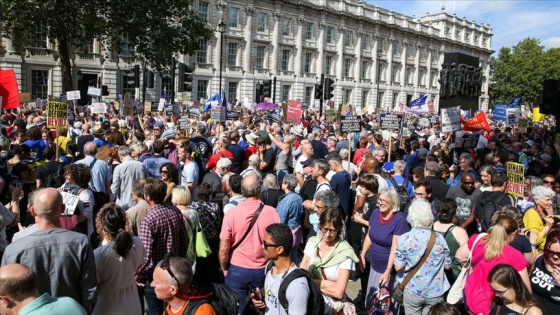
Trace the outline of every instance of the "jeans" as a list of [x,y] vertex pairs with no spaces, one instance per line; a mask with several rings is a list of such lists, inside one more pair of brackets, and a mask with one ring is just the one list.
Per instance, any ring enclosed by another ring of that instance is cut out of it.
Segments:
[[255,269],[251,269],[230,265],[227,275],[225,279],[225,284],[235,292],[239,298],[239,314],[243,313],[243,308],[248,296],[249,284],[254,288],[261,288],[261,293],[264,286],[265,274],[264,272],[265,268]]
[[146,280],[144,289],[144,293],[148,310],[148,314],[151,315],[160,315],[163,313],[164,309],[164,305],[163,301],[159,300],[156,295],[155,292],[154,288],[150,286],[151,282],[151,278],[150,280]]

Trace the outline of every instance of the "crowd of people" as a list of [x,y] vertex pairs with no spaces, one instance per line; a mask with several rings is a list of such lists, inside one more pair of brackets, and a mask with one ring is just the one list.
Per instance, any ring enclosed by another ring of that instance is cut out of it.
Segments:
[[[1,113],[0,162],[0,314],[217,314],[223,312],[205,289],[209,283],[222,284],[235,297],[237,314],[453,314],[560,314],[560,156],[555,148],[554,124],[540,123],[522,130],[493,123],[491,131],[440,133],[440,125],[419,126],[417,116],[406,117],[401,131],[381,130],[378,115],[360,115],[360,132],[345,133],[340,124],[327,122],[322,115],[305,111],[299,123],[275,122],[266,113],[256,112],[234,121],[214,122],[207,116],[189,118],[186,125],[160,112],[127,117],[115,111],[102,115],[79,114],[68,126],[49,129],[44,112],[18,109]],[[512,188],[510,163],[523,166],[525,184],[521,192]],[[455,283],[463,283],[460,302],[452,305],[444,301]],[[349,281],[358,281],[362,290],[353,301],[346,293]],[[401,282],[405,288],[401,303],[393,299]],[[478,138],[474,147],[464,142],[473,135]],[[471,266],[465,280],[462,269]]]

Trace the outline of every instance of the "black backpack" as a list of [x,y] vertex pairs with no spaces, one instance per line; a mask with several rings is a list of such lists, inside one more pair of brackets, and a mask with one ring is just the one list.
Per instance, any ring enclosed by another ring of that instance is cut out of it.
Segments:
[[[309,289],[309,294],[306,314],[311,315],[320,315],[324,314],[325,304],[324,299],[319,287],[311,278],[307,271],[297,268],[290,272],[283,280],[280,285],[278,293],[278,299],[279,303],[284,309],[287,314],[289,314],[289,304],[287,300],[286,293],[288,287],[292,281],[298,278],[305,277],[307,281]],[[272,268],[274,264],[272,262],[268,262],[266,269],[267,274]]]
[[238,296],[234,291],[224,284],[212,283],[203,291],[207,294],[192,298],[182,315],[191,315],[195,314],[199,307],[203,304],[207,303],[212,305],[216,311],[217,314],[224,315],[238,315]]
[[411,201],[411,198],[409,193],[407,189],[408,185],[408,180],[406,177],[402,185],[398,185],[395,179],[391,176],[389,177],[388,177],[396,191],[398,195],[399,199],[399,210],[402,211],[404,210],[406,205]]
[[[63,166],[62,164],[57,162],[57,170],[54,172],[49,172],[48,167],[47,170],[48,174],[43,185],[43,187],[48,188],[57,188],[61,187],[64,183],[65,181],[64,176],[62,170],[63,170]],[[46,168],[46,166],[41,166]]]
[[488,232],[489,228],[491,228],[492,224],[491,220],[494,213],[503,207],[501,205],[505,198],[509,198],[508,194],[503,193],[502,197],[497,199],[495,198],[489,198],[484,205],[475,211],[475,221],[477,222],[477,226],[478,232]]

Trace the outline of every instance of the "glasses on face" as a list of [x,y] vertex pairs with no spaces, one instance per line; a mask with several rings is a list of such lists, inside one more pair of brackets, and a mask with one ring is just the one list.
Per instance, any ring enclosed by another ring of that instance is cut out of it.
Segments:
[[266,251],[269,247],[273,247],[276,248],[282,245],[272,244],[265,241],[263,241],[263,246]]
[[164,174],[162,173],[168,174],[168,171],[166,170],[161,170],[160,173],[161,173]]
[[551,185],[555,184],[555,181],[553,180],[551,181],[547,180],[543,180],[543,183],[546,184]]
[[337,234],[338,232],[338,230],[336,229],[325,228],[321,228],[321,232],[324,234]]
[[322,210],[326,209],[326,206],[320,206],[315,203],[314,204],[315,208],[318,210]]
[[495,296],[499,297],[497,298],[502,298],[505,293],[510,289],[508,288],[502,291],[500,291],[494,290]]
[[389,201],[384,199],[378,199],[378,203],[381,204],[385,204],[389,203]]
[[467,185],[473,185],[476,183],[472,182],[462,182],[462,184]]
[[547,249],[546,252],[549,256],[556,257],[558,259],[560,259],[560,252],[553,251],[549,249]]
[[426,197],[427,195],[426,193],[414,192],[415,194],[415,196],[422,197]]
[[160,266],[161,269],[166,270],[169,274],[177,283],[178,287],[180,287],[180,285],[179,281],[172,271],[169,264],[169,260],[172,255],[171,253],[167,253],[164,257],[162,262]]

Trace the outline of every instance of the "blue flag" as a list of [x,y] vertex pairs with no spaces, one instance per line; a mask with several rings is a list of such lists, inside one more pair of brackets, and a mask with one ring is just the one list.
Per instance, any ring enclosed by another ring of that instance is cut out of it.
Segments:
[[220,95],[221,94],[217,93],[208,99],[208,100],[205,105],[203,109],[203,112],[205,112],[211,109],[211,103],[214,101],[218,101],[216,102],[220,103]]
[[520,97],[516,97],[512,102],[511,106],[512,108],[516,108],[520,102],[522,98]]
[[427,104],[426,103],[428,96],[429,95],[426,95],[422,97],[417,99],[413,100],[409,105],[410,108],[415,107],[419,107],[425,104]]
[[222,107],[224,107],[225,115],[225,120],[229,119],[226,117],[228,116],[227,113],[227,101],[226,96],[224,90],[221,91],[221,92],[223,96],[222,101]]

